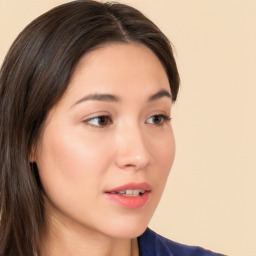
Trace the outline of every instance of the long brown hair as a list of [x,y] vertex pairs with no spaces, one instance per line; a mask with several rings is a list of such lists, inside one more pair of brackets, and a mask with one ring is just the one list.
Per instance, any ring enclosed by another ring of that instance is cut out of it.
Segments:
[[124,43],[137,42],[144,44],[154,52],[161,62],[168,76],[173,100],[177,97],[179,85],[179,77],[170,42],[158,27],[137,10],[124,4],[112,3],[101,3],[89,0],[80,0],[71,2],[57,7],[44,14],[35,20],[22,31],[11,47],[5,59],[0,72],[0,196],[0,252],[2,256],[32,256],[38,251],[40,243],[40,234],[45,226],[45,219],[43,194],[36,164],[29,162],[29,156],[40,135],[44,122],[49,111],[58,101],[66,90],[71,76],[81,56],[101,45],[118,42]]

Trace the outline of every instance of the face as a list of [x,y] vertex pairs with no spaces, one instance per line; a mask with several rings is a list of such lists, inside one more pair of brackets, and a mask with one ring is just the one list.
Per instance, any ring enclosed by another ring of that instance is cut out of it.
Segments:
[[38,166],[40,178],[48,201],[46,205],[46,215],[67,227],[71,229],[78,229],[82,232],[91,232],[103,234],[110,237],[131,238],[140,235],[145,229],[156,208],[161,196],[170,170],[173,162],[175,150],[173,134],[169,118],[171,107],[171,94],[168,79],[164,69],[159,60],[151,50],[141,44],[111,44],[95,50],[83,56],[78,64],[65,94],[57,105],[50,111],[40,140],[38,144],[34,159]]

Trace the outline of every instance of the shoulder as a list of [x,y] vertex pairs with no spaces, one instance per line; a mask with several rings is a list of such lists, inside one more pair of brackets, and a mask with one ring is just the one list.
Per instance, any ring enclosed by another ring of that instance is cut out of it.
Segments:
[[140,252],[140,256],[221,256],[221,254],[214,253],[208,250],[206,250],[200,247],[184,245],[172,241],[159,235],[153,231],[148,228],[138,239],[139,248]]

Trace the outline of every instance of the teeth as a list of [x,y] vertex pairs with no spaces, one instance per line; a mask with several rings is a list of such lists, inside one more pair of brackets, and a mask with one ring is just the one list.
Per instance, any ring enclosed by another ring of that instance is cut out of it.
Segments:
[[113,194],[120,194],[124,196],[138,196],[143,194],[144,192],[145,194],[145,190],[138,190],[140,189],[136,190],[128,189],[129,190],[125,190],[116,192],[110,192]]
[[115,192],[121,194],[126,194],[126,190],[121,191]]

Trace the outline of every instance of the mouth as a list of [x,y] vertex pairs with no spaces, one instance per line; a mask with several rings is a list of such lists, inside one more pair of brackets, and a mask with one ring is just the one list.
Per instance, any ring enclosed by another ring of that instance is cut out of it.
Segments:
[[105,196],[112,201],[122,207],[130,209],[137,209],[143,207],[149,201],[151,193],[152,188],[151,187],[148,183],[129,183],[112,189],[110,190],[105,191]]
[[126,189],[128,190],[123,190],[119,191],[109,192],[111,194],[118,194],[123,196],[132,197],[141,196],[147,191],[145,190],[138,190]]

